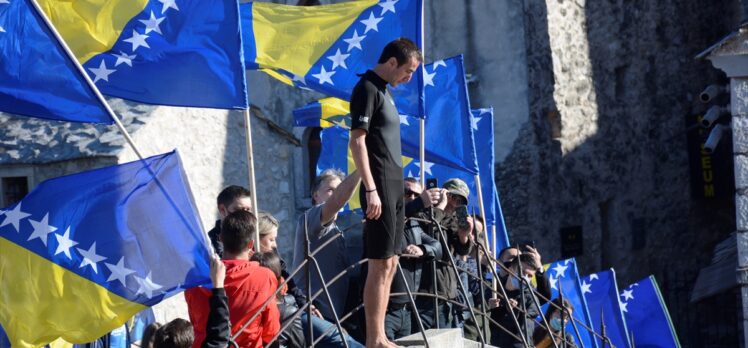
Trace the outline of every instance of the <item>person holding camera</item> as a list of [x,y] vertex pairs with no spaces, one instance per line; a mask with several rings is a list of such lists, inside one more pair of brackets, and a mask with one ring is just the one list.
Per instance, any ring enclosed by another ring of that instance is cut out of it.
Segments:
[[[424,268],[419,292],[435,293],[440,297],[437,308],[439,322],[435,322],[434,303],[432,298],[419,297],[417,301],[417,307],[425,329],[452,327],[451,311],[451,305],[447,300],[457,300],[458,279],[450,262],[451,255],[468,255],[471,251],[470,235],[473,228],[473,219],[467,215],[467,206],[469,194],[469,189],[466,183],[459,179],[453,178],[444,183],[441,192],[440,203],[433,209],[423,209],[415,216],[429,220],[433,211],[433,221],[440,225],[446,239],[442,238],[439,228],[432,223],[424,227],[428,234],[435,239],[439,240],[442,250],[441,257],[437,258],[435,267],[428,265]],[[406,209],[406,216],[410,210]]]

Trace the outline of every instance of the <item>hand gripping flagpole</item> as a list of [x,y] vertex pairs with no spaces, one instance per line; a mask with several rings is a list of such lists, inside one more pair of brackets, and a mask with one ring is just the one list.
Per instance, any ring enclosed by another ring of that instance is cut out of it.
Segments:
[[98,100],[103,106],[118,128],[133,151],[140,160],[145,160],[142,154],[135,144],[131,136],[114,112],[95,84],[91,79],[55,27],[48,18],[37,2],[37,0],[30,0],[30,1],[38,15],[41,17],[47,27],[54,36],[57,41],[62,47],[69,60],[71,60],[79,73],[85,79],[86,83]]
[[254,248],[256,252],[260,252],[260,240],[259,219],[257,199],[258,191],[257,193],[254,166],[253,145],[252,138],[250,105],[248,105],[247,109],[243,110],[245,126],[245,135],[247,151],[247,160],[249,180],[251,195],[253,213],[255,216],[255,239]]

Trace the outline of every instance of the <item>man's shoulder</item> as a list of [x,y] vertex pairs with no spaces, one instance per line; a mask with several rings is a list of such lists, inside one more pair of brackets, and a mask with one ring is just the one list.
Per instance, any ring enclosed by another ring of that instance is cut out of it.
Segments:
[[353,88],[353,95],[362,93],[367,94],[371,94],[376,95],[380,90],[374,83],[368,79],[364,77],[362,77]]

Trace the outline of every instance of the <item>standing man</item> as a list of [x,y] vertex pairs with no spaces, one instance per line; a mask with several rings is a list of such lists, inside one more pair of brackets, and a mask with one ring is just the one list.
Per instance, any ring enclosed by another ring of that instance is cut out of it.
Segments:
[[352,123],[350,141],[350,150],[363,182],[360,191],[361,207],[365,210],[366,220],[364,224],[364,254],[369,260],[368,271],[364,292],[364,305],[366,312],[367,348],[395,347],[385,336],[384,320],[392,281],[398,260],[396,246],[402,245],[404,217],[402,197],[403,189],[403,176],[399,114],[387,87],[407,83],[423,60],[422,54],[416,45],[408,39],[400,38],[386,45],[376,66],[362,75],[351,96],[350,107]]
[[223,189],[219,194],[217,198],[217,206],[221,219],[217,220],[214,228],[209,231],[208,234],[212,245],[217,255],[222,256],[224,249],[223,244],[220,240],[219,236],[221,231],[221,221],[230,214],[238,210],[251,211],[252,207],[251,192],[247,189],[241,186],[236,185],[232,185]]

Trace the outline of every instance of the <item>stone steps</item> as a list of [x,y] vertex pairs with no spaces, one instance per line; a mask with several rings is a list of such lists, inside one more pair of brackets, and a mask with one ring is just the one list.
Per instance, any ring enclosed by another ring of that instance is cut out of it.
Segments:
[[[460,329],[430,329],[425,332],[430,348],[474,348],[482,347],[480,343],[463,338],[462,333]],[[421,333],[417,333],[396,340],[395,343],[402,347],[420,348],[425,346]],[[494,347],[492,346],[486,345],[483,347]]]

